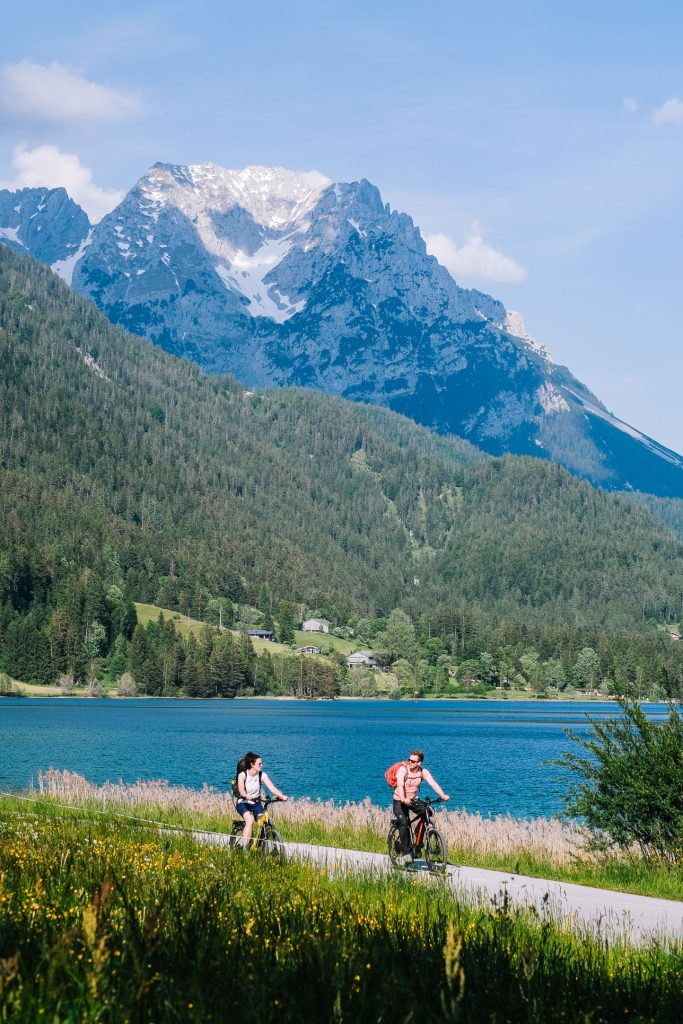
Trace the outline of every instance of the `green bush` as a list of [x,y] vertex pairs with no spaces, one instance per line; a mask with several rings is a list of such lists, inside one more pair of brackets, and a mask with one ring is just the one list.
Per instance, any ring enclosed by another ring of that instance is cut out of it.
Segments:
[[683,722],[678,708],[671,703],[666,720],[660,723],[650,720],[636,702],[621,698],[622,716],[600,722],[591,718],[592,733],[585,739],[566,729],[568,735],[583,747],[588,756],[567,752],[555,763],[567,769],[579,778],[565,798],[566,809],[571,816],[582,818],[592,834],[594,846],[600,849],[615,845],[622,848],[637,846],[644,856],[675,862],[680,855],[683,838]]

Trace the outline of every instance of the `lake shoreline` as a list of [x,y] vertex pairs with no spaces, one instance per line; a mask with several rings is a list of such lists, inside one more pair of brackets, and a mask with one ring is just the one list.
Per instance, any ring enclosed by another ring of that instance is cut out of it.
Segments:
[[[210,701],[218,703],[273,701],[304,703],[329,704],[344,702],[356,702],[374,704],[403,704],[414,701],[423,702],[429,701],[470,703],[480,701],[491,703],[531,703],[535,705],[573,703],[616,703],[617,698],[611,695],[601,695],[591,696],[570,694],[556,697],[535,697],[531,694],[517,693],[510,696],[491,696],[479,694],[467,695],[426,695],[422,697],[409,697],[395,698],[383,696],[367,697],[345,695],[333,697],[297,697],[290,695],[241,695],[233,698],[219,697],[196,697],[140,694],[126,695],[110,692],[94,695],[83,692],[66,693],[56,692],[52,687],[45,687],[46,693],[37,692],[37,687],[29,692],[23,691],[0,693],[0,700],[7,699],[103,700],[112,701],[124,700],[145,701],[166,701],[185,702]],[[639,703],[654,704],[667,704],[665,700],[642,699]]]

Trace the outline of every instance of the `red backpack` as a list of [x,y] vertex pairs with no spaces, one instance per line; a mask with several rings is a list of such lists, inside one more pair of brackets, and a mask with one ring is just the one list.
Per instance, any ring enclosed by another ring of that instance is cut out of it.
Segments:
[[385,773],[385,778],[389,786],[393,789],[395,789],[397,785],[397,772],[402,767],[407,767],[407,762],[403,761],[399,761],[388,768]]

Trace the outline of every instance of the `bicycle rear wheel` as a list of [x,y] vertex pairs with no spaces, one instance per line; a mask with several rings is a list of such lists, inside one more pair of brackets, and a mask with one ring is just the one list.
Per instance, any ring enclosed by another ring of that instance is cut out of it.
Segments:
[[266,855],[281,862],[284,858],[284,851],[283,842],[281,836],[271,825],[267,824],[264,827],[259,838],[259,849]]
[[439,874],[445,874],[447,866],[447,854],[446,845],[442,835],[434,826],[428,826],[425,834],[424,849],[425,859],[429,870]]
[[240,820],[241,821],[233,821],[231,833],[228,838],[228,845],[231,847],[236,847],[240,841],[244,828],[244,821]]
[[399,829],[398,824],[395,823],[390,826],[387,839],[388,853],[392,866],[397,868],[402,867]]

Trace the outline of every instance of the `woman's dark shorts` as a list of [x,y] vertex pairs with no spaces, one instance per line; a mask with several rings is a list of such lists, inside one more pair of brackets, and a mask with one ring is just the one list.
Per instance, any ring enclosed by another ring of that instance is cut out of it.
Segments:
[[253,813],[256,820],[265,813],[265,809],[263,805],[260,801],[255,802],[249,801],[241,800],[236,804],[236,809],[239,814],[244,817],[245,812],[249,812]]

